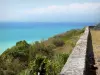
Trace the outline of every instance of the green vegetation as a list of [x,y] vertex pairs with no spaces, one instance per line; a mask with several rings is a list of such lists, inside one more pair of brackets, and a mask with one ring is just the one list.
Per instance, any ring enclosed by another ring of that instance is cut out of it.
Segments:
[[63,46],[64,45],[64,41],[62,39],[58,38],[53,38],[53,43],[56,47]]
[[42,42],[37,41],[31,44],[28,44],[25,40],[17,42],[16,45],[11,48],[7,49],[0,57],[0,75],[38,75],[39,72],[42,75],[59,75],[60,72],[62,68],[67,60],[68,57],[76,43],[80,36],[84,31],[84,29],[78,29],[76,30],[72,30],[59,35],[57,35],[48,39],[49,40],[41,41]]

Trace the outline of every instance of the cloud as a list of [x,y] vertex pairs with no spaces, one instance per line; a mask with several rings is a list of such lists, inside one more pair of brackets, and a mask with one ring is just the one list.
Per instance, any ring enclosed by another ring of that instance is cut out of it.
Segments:
[[100,3],[82,3],[84,4],[78,3],[71,3],[73,4],[63,5],[62,6],[52,5],[47,7],[41,8],[34,8],[29,10],[25,10],[24,12],[30,14],[43,14],[47,13],[45,14],[56,13],[69,13],[67,12],[72,13],[78,12],[76,13],[81,13],[92,12],[90,13],[96,12],[100,12],[99,7],[100,9]]
[[[27,9],[23,8],[16,8],[15,10],[11,9],[9,10],[3,18],[15,20],[24,20],[22,19],[27,20],[36,20],[34,21],[38,20],[42,20],[48,18],[52,21],[52,17],[53,19],[55,16],[55,20],[57,18],[63,17],[62,18],[69,17],[70,18],[76,18],[74,17],[78,16],[76,17],[80,19],[83,18],[83,20],[89,16],[93,18],[94,17],[96,21],[98,19],[99,21],[98,17],[100,17],[99,14],[100,16],[100,9],[99,11],[100,7],[100,3],[96,3],[96,2],[94,3],[74,3],[63,5],[52,5],[45,7],[37,7],[25,8]],[[66,22],[67,20],[67,18],[66,18]]]

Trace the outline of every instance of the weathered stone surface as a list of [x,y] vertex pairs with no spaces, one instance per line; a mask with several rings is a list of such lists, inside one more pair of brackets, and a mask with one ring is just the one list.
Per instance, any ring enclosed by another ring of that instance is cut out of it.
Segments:
[[84,75],[85,68],[86,54],[87,48],[87,44],[89,32],[89,27],[86,27],[85,31],[76,44],[76,45],[69,57],[62,70],[60,74],[61,75]]

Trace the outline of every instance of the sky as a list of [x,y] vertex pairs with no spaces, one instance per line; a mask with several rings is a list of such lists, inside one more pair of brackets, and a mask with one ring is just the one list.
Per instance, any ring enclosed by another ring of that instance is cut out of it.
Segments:
[[95,23],[100,22],[100,0],[0,0],[0,22],[97,22]]

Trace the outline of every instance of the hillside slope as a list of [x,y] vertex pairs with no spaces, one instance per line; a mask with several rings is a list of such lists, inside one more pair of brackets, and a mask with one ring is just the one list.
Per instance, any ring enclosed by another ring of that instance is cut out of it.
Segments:
[[28,44],[25,40],[17,42],[16,45],[11,48],[6,50],[0,57],[0,75],[38,75],[39,72],[42,75],[58,75],[60,72],[63,66],[67,60],[68,57],[76,43],[80,36],[84,31],[84,29],[74,29],[76,30],[71,30],[61,34],[55,36],[50,38],[47,40],[42,40],[41,42],[37,41],[31,44]]

